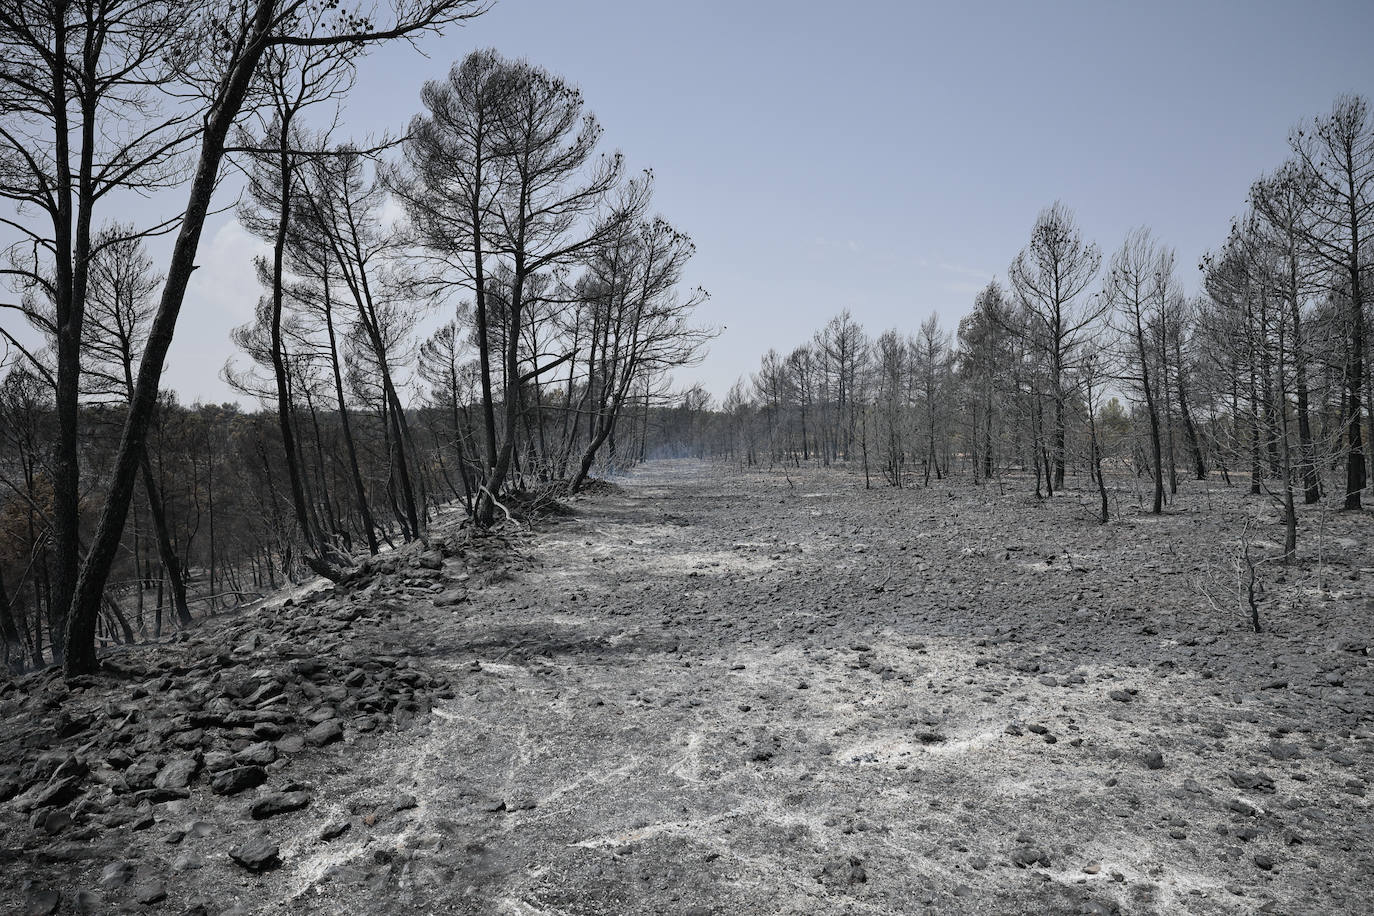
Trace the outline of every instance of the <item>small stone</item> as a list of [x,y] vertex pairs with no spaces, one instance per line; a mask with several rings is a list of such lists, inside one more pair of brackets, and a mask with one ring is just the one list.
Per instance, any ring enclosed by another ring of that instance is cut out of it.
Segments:
[[1153,750],[1146,753],[1144,757],[1144,763],[1147,768],[1151,770],[1158,770],[1164,768],[1165,764],[1162,753],[1158,750]]
[[139,791],[153,788],[154,782],[161,770],[155,762],[148,760],[139,760],[126,768],[124,775],[125,783],[131,791]]
[[200,839],[212,835],[216,829],[213,824],[205,821],[194,821],[187,827],[185,832],[187,837],[193,839]]
[[343,739],[343,729],[338,719],[329,719],[320,723],[305,733],[304,740],[309,744],[316,747],[322,747]]
[[267,870],[280,864],[279,847],[264,834],[257,834],[231,850],[229,854],[232,860],[249,871],[258,872]]
[[321,830],[319,836],[322,841],[330,841],[342,835],[350,829],[350,825],[348,821],[334,821],[325,825]]
[[1248,773],[1236,771],[1228,774],[1230,779],[1235,786],[1241,789],[1254,791],[1269,792],[1274,790],[1274,783],[1271,778],[1261,773]]
[[105,866],[98,881],[99,886],[105,890],[112,890],[122,887],[130,881],[135,873],[136,867],[132,861],[117,861]]
[[1275,864],[1272,858],[1264,854],[1256,854],[1253,858],[1254,865],[1263,871],[1269,871],[1273,869]]
[[175,790],[187,788],[200,765],[199,760],[193,757],[184,757],[174,759],[164,766],[157,775],[154,781],[154,788]]
[[49,916],[57,912],[60,902],[60,898],[57,892],[49,888],[40,888],[31,892],[23,910],[24,916]]
[[265,766],[274,762],[277,758],[277,748],[269,741],[264,740],[254,744],[234,754],[234,760],[242,766]]
[[280,753],[289,754],[298,753],[304,749],[305,743],[304,739],[299,735],[289,735],[278,740],[275,746]]
[[141,904],[150,905],[160,902],[168,896],[164,885],[155,881],[150,881],[138,885],[133,888],[134,899]]
[[205,754],[203,764],[205,770],[210,773],[217,773],[231,768],[236,765],[233,755],[222,751],[212,751]]
[[283,733],[283,729],[277,724],[270,722],[263,722],[259,721],[253,727],[253,733],[255,737],[268,741],[274,741],[282,737]]
[[867,882],[867,875],[860,859],[853,856],[831,860],[823,865],[815,876],[824,883],[839,886],[851,886]]
[[60,833],[72,826],[73,820],[71,814],[65,811],[55,809],[38,816],[42,830],[51,835],[55,835]]
[[1026,868],[1037,863],[1045,867],[1049,867],[1050,859],[1047,853],[1038,847],[1029,845],[1019,847],[1013,851],[1011,858],[1013,864],[1020,868]]
[[32,790],[21,797],[23,801],[16,801],[15,806],[23,812],[46,807],[59,807],[75,799],[80,793],[83,776],[71,776],[59,780],[54,783],[36,791]]
[[267,778],[267,772],[260,766],[240,766],[215,775],[211,781],[212,792],[221,795],[233,795],[262,784]]
[[273,792],[263,795],[250,806],[250,816],[255,820],[261,820],[281,814],[299,810],[309,805],[312,799],[308,792],[300,791],[291,792]]

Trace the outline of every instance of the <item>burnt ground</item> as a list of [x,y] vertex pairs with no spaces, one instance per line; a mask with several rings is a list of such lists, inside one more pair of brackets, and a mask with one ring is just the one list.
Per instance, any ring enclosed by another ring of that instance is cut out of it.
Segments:
[[[1243,519],[1256,515],[1253,554],[1274,553],[1278,515],[1217,482],[1189,483],[1163,518],[1149,518],[1122,492],[1112,524],[1097,526],[1088,492],[1038,502],[1019,488],[952,483],[914,491],[868,490],[848,471],[739,472],[692,462],[656,462],[574,506],[574,513],[517,542],[518,561],[500,562],[457,544],[380,569],[369,583],[268,606],[173,644],[117,658],[129,673],[67,687],[48,677],[0,695],[10,738],[33,722],[11,764],[11,800],[0,807],[5,863],[0,889],[20,911],[340,914],[907,913],[1368,913],[1374,888],[1374,818],[1367,795],[1374,772],[1374,562],[1368,514],[1312,513],[1303,526],[1299,567],[1261,566],[1263,634],[1250,633],[1237,599],[1234,563]],[[272,744],[259,784],[221,794],[206,786],[259,753]],[[256,835],[274,853],[253,873],[228,856]],[[251,805],[294,791],[306,807],[254,820]],[[189,754],[185,787],[142,787]],[[299,737],[332,721],[342,737],[303,745]],[[35,805],[36,794],[72,778],[71,792]],[[122,723],[118,742],[97,738],[105,720]],[[60,698],[76,721],[52,720]]]

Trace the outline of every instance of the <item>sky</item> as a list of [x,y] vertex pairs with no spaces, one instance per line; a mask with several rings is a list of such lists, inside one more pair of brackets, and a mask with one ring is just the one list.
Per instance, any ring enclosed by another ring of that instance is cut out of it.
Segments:
[[[913,332],[932,311],[952,331],[982,285],[999,276],[1026,241],[1039,210],[1059,199],[1076,212],[1083,232],[1110,256],[1133,227],[1144,225],[1176,250],[1180,277],[1195,291],[1201,254],[1221,243],[1253,180],[1284,161],[1290,128],[1323,112],[1342,91],[1374,94],[1374,2],[970,2],[966,3],[605,0],[497,0],[488,13],[445,36],[372,52],[342,113],[346,130],[357,137],[400,132],[419,107],[419,87],[477,47],[526,58],[576,83],[604,127],[604,146],[624,152],[629,167],[655,169],[655,209],[698,244],[686,280],[711,292],[698,321],[720,330],[703,364],[675,376],[680,385],[700,381],[718,398],[770,348],[789,351],[845,307],[873,336],[890,327]],[[262,246],[238,224],[231,209],[209,220],[164,379],[186,401],[242,400],[224,385],[219,370],[235,352],[228,331],[249,320],[260,291],[250,262]],[[228,179],[220,197],[231,205],[236,183]]]

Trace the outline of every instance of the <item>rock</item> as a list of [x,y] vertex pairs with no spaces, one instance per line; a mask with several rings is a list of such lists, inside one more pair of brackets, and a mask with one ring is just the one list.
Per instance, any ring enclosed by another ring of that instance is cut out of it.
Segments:
[[241,766],[216,774],[211,781],[211,789],[215,794],[224,795],[232,795],[257,786],[265,782],[267,778],[267,772],[260,766]]
[[1269,856],[1262,854],[1256,854],[1253,859],[1255,866],[1264,871],[1269,871],[1273,869],[1275,863]]
[[127,767],[124,773],[125,783],[131,791],[139,791],[153,788],[155,780],[158,775],[160,768],[153,760],[140,760]]
[[832,859],[820,867],[814,874],[823,883],[834,886],[851,886],[867,882],[867,875],[860,859],[853,856],[847,856],[842,858]]
[[38,826],[45,832],[51,835],[55,835],[60,833],[72,826],[73,820],[68,812],[58,809],[53,809],[44,814],[37,815]]
[[289,735],[278,740],[275,746],[280,753],[289,754],[298,753],[304,749],[305,743],[304,739],[299,735]]
[[1261,773],[1246,773],[1237,771],[1228,774],[1231,781],[1236,787],[1245,790],[1264,792],[1274,792],[1274,783],[1271,778]]
[[753,743],[747,755],[747,760],[751,762],[766,762],[772,759],[775,755],[781,742],[779,738],[760,735]]
[[182,757],[173,759],[159,771],[154,781],[153,787],[157,789],[186,789],[200,766],[200,761],[194,757]]
[[136,870],[136,864],[130,861],[119,861],[108,864],[102,871],[98,883],[103,890],[112,890],[122,887],[132,879]]
[[256,834],[229,852],[230,858],[241,867],[253,872],[261,872],[275,867],[280,864],[279,847],[265,834]]
[[171,862],[171,870],[179,872],[199,869],[203,867],[204,863],[202,859],[196,855],[187,853],[179,856]]
[[351,826],[348,821],[334,821],[325,825],[320,831],[319,838],[323,841],[330,841],[340,836],[349,830]]
[[236,762],[233,755],[223,751],[211,751],[204,755],[203,765],[206,772],[215,773],[222,772],[235,766]]
[[262,796],[251,805],[249,812],[253,820],[260,820],[302,809],[308,806],[312,799],[309,793],[302,791],[271,792]]
[[145,905],[152,905],[163,900],[168,896],[165,886],[159,882],[149,881],[135,886],[132,891],[135,901]]
[[277,758],[277,748],[269,741],[265,740],[254,744],[234,754],[233,759],[242,766],[265,766],[274,762]]
[[196,839],[201,839],[211,835],[216,832],[215,826],[209,822],[197,820],[191,823],[186,829],[185,833],[187,838]]
[[22,911],[23,916],[49,916],[57,912],[60,902],[60,897],[56,891],[48,888],[41,888],[31,891]]
[[1044,867],[1049,867],[1051,862],[1048,853],[1036,846],[1024,845],[1014,850],[1011,856],[1011,862],[1019,868],[1027,868],[1037,863]]
[[1116,689],[1109,692],[1108,696],[1114,701],[1125,703],[1131,702],[1133,698],[1131,694],[1125,690]]
[[337,718],[324,721],[307,731],[303,737],[306,743],[318,747],[322,747],[343,739],[343,729]]
[[274,741],[282,737],[283,733],[283,729],[276,723],[265,721],[257,721],[253,727],[253,733],[255,737],[268,741]]
[[1143,761],[1146,767],[1151,770],[1159,770],[1164,768],[1165,764],[1162,752],[1156,749],[1148,752],[1144,756]]

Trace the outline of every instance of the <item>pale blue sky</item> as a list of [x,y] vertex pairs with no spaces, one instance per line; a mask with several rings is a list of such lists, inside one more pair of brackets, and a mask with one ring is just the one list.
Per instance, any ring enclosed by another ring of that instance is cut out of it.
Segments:
[[[1004,269],[1024,242],[1039,209],[1059,198],[1076,211],[1086,234],[1110,253],[1133,226],[1144,224],[1177,249],[1182,277],[1195,290],[1199,256],[1222,241],[1254,178],[1283,161],[1289,127],[1325,110],[1343,90],[1374,94],[1374,2],[948,3],[662,2],[658,0],[497,0],[491,12],[447,37],[421,43],[428,59],[400,45],[365,60],[345,121],[357,135],[402,129],[418,107],[418,86],[475,47],[488,47],[538,63],[577,83],[605,127],[605,143],[626,153],[630,166],[655,168],[658,210],[698,242],[689,278],[713,294],[700,319],[726,328],[703,365],[682,375],[720,395],[771,346],[789,350],[845,306],[873,334],[893,325],[911,331],[933,310],[952,329],[984,282]],[[232,350],[227,329],[248,319],[258,291],[249,260],[255,244],[225,214],[208,227],[197,272],[171,354],[168,382],[186,399],[228,397],[217,371]]]

